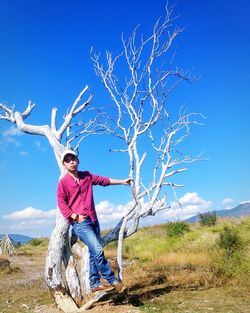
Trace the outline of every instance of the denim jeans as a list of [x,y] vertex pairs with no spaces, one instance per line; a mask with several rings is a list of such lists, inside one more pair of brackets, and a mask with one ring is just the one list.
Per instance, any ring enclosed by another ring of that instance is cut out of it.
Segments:
[[75,223],[72,225],[74,231],[81,241],[88,247],[89,251],[89,259],[90,273],[89,277],[90,281],[90,288],[94,288],[100,284],[100,279],[101,277],[107,280],[109,284],[113,284],[117,279],[110,267],[110,266],[104,255],[100,239],[101,238],[100,233],[100,227],[98,221],[93,222],[89,217],[81,223]]

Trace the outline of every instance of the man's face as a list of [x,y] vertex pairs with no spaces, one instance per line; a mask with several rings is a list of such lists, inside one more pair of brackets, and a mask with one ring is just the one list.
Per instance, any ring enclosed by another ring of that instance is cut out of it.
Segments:
[[76,170],[77,170],[79,161],[78,162],[78,158],[74,155],[70,154],[67,154],[64,158],[64,159],[63,163],[65,167],[68,171],[72,172]]

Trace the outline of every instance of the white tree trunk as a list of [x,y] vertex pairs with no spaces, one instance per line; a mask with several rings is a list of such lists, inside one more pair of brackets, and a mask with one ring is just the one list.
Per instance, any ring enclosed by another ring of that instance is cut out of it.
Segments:
[[[73,256],[69,247],[68,238],[68,234],[69,226],[67,221],[63,217],[59,211],[56,220],[56,224],[51,236],[49,244],[46,258],[45,273],[45,277],[47,285],[50,291],[52,296],[55,300],[58,306],[65,312],[69,312],[71,306],[73,311],[78,307],[74,304],[80,305],[82,298],[80,284],[74,261]],[[62,275],[62,260],[65,266],[65,270],[66,284],[64,283]],[[75,302],[75,303],[70,300],[72,298]]]
[[61,270],[61,265],[64,251],[66,247],[66,241],[69,225],[59,212],[58,212],[56,220],[56,224],[51,236],[49,244],[48,249],[46,260],[46,270],[45,275],[46,281],[48,286],[51,291],[56,290],[65,293],[67,292],[67,288],[64,284],[62,279]]
[[[69,225],[58,209],[55,227],[52,233],[49,244],[46,258],[45,277],[47,285],[58,306],[65,312],[74,312],[77,308],[76,303],[80,304],[82,297],[81,293],[80,282],[68,241],[68,235]],[[14,107],[9,108],[4,104],[0,102],[0,119],[15,123],[20,131],[25,133],[44,136],[46,137],[54,152],[62,177],[65,173],[60,157],[64,149],[69,148],[69,143],[78,138],[78,146],[82,139],[95,132],[90,128],[95,125],[94,120],[89,122],[87,134],[81,123],[79,124],[83,129],[77,132],[70,133],[68,130],[71,126],[73,117],[82,112],[89,105],[92,95],[84,102],[80,104],[82,97],[88,90],[87,85],[80,93],[70,108],[68,112],[64,117],[64,122],[58,130],[56,128],[56,117],[57,109],[53,107],[51,117],[51,126],[47,125],[34,125],[28,124],[24,121],[31,113],[35,106],[33,103],[29,102],[26,110],[22,113],[14,111]],[[66,147],[61,144],[62,136],[67,130]],[[63,281],[62,272],[62,263],[64,261],[66,282]]]
[[82,290],[82,294],[89,294],[91,291],[90,287],[89,274],[89,251],[87,246],[84,246],[83,248],[77,243],[75,244],[74,244],[72,248],[74,253],[76,253],[80,259],[80,279]]

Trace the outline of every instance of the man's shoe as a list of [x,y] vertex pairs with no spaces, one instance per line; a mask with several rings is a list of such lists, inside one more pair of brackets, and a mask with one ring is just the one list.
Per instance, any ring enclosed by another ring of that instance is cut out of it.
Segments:
[[124,292],[125,288],[124,284],[122,282],[116,281],[113,285],[113,286],[118,293],[120,293]]
[[101,284],[91,289],[92,293],[94,293],[98,291],[109,291],[114,289],[114,286],[110,285],[107,285]]

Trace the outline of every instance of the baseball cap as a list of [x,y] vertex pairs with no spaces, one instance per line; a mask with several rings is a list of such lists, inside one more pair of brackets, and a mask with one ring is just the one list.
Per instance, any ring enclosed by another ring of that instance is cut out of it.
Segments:
[[63,162],[66,155],[71,154],[69,155],[73,155],[77,157],[77,153],[75,151],[68,149],[66,150],[64,150],[61,156],[61,161]]

